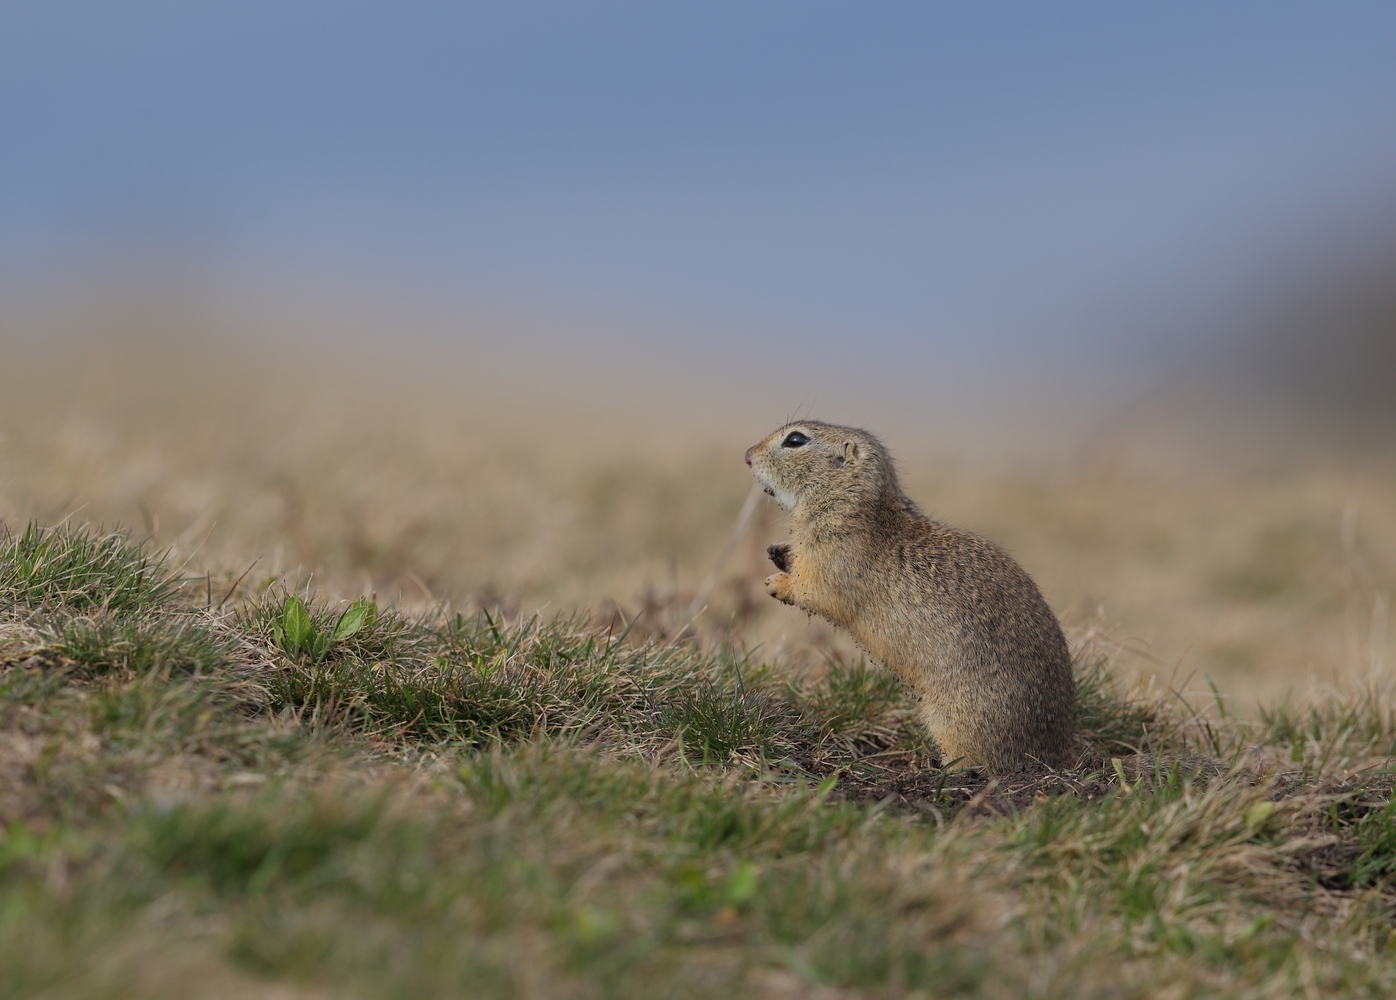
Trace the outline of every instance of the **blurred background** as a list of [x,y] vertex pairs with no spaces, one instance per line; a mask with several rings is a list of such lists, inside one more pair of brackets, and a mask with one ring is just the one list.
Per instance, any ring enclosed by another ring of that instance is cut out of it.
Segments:
[[1212,678],[1237,706],[1385,676],[1396,654],[1388,625],[1396,562],[1396,8],[1389,4],[743,4],[15,3],[0,9],[0,520],[124,522],[226,586],[290,578],[345,596],[634,616],[655,636],[689,631],[816,659],[841,640],[763,595],[764,546],[786,530],[763,498],[746,533],[732,533],[750,486],[741,451],[795,414],[867,426],[893,448],[909,492],[933,515],[994,537],[1026,565],[1070,628],[1101,628],[1129,649],[1131,667],[1193,691]]

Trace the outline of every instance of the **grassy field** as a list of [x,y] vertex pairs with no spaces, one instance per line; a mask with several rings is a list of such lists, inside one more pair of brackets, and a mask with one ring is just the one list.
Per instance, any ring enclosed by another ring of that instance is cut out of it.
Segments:
[[1069,772],[988,776],[941,766],[899,684],[825,627],[764,598],[765,547],[784,527],[763,500],[745,534],[732,531],[751,484],[740,451],[787,414],[671,394],[660,411],[597,375],[587,397],[486,372],[413,372],[300,354],[116,341],[15,347],[0,384],[0,996],[1001,997],[1388,996],[1395,990],[1396,812],[1391,802],[1396,729],[1387,597],[1396,585],[1396,472],[1384,456],[1195,440],[1145,413],[1037,456],[997,452],[983,440],[957,452],[892,421],[885,429],[910,493],[936,515],[999,540],[1037,577],[1071,634],[1080,684],[1081,758]]
[[865,663],[834,660],[818,672],[696,641],[637,640],[618,617],[503,618],[438,609],[412,616],[367,600],[330,603],[313,592],[186,576],[124,533],[31,527],[0,536],[0,967],[0,996],[929,996],[1044,997],[1389,995],[1396,982],[1391,952],[1396,815],[1391,799],[1396,713],[1383,689],[1267,713],[1257,722],[1202,718],[1181,702],[1132,699],[1110,678],[1109,647],[1078,635],[1082,760],[1069,772],[986,776],[939,767],[897,683]]

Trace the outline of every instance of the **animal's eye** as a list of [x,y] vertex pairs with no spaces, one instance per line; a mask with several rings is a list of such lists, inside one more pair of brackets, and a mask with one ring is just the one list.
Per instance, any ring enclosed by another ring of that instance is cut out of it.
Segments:
[[786,436],[782,443],[782,447],[791,448],[796,448],[801,447],[809,442],[809,438],[804,434],[798,431],[793,431]]

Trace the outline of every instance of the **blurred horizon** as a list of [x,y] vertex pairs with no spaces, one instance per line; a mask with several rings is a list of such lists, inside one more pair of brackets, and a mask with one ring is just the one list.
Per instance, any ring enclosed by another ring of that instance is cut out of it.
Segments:
[[204,298],[209,308],[320,312],[317,338],[353,337],[326,304],[382,319],[366,339],[396,338],[404,350],[502,351],[514,342],[570,371],[585,356],[645,368],[788,364],[805,383],[780,408],[805,405],[851,378],[877,395],[952,390],[970,377],[986,385],[1077,380],[1070,393],[1195,365],[1300,275],[1343,265],[1396,232],[1395,8],[1383,4],[1040,8],[1026,5],[890,5],[856,11],[831,5],[251,4],[214,8],[164,4],[14,3],[0,13],[0,112],[10,152],[0,163],[0,290],[13,314],[90,297]]

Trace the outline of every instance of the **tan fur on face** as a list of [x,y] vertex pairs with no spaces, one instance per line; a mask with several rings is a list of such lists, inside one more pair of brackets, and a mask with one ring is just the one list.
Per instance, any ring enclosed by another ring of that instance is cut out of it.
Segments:
[[[770,548],[779,571],[765,581],[770,595],[846,628],[869,653],[899,675],[920,695],[925,722],[945,757],[1009,772],[1034,761],[1062,767],[1072,754],[1075,692],[1068,649],[1059,625],[1033,581],[1005,552],[984,538],[929,520],[901,491],[890,455],[878,440],[866,431],[811,421],[787,423],[747,451],[746,459],[757,479],[790,514],[791,543]],[[807,437],[807,444],[792,443],[792,431]]]

